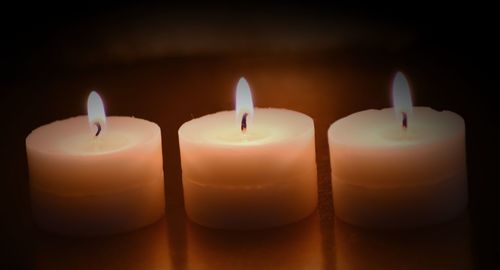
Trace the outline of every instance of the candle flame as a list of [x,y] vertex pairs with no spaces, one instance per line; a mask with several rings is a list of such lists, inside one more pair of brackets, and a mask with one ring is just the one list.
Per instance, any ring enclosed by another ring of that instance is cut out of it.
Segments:
[[97,127],[96,137],[101,132],[101,128],[103,128],[106,122],[106,117],[103,102],[101,98],[97,92],[93,91],[88,95],[87,106],[88,119],[91,130],[95,130]]
[[245,132],[251,122],[253,118],[254,109],[252,97],[250,88],[248,83],[246,79],[242,77],[238,82],[236,90],[236,118],[239,124],[241,122],[241,128],[242,132]]
[[406,128],[408,119],[407,119],[410,114],[411,116],[413,106],[412,101],[409,84],[405,75],[401,72],[397,72],[394,78],[392,86],[392,90],[393,104],[396,115],[402,124],[403,127]]

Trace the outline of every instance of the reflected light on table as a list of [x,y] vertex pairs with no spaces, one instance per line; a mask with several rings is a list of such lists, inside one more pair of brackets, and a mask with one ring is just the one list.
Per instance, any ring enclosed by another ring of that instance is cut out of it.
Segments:
[[412,231],[379,231],[369,230],[353,226],[336,219],[335,224],[335,245],[336,269],[348,270],[369,269],[382,269],[386,270],[405,269],[409,270],[434,269],[445,269],[464,270],[473,268],[470,243],[469,222],[468,217],[462,217],[449,223]]
[[209,229],[190,222],[187,231],[187,254],[188,258],[187,269],[216,269],[220,270],[231,269],[322,269],[321,238],[319,216],[316,212],[305,220],[286,226],[273,229],[254,231],[230,231]]
[[129,233],[106,237],[84,238],[67,238],[40,233],[36,248],[36,269],[48,269],[52,270],[63,269],[118,269],[122,270],[131,269],[172,269],[167,236],[166,223],[165,219],[163,219],[148,227]]

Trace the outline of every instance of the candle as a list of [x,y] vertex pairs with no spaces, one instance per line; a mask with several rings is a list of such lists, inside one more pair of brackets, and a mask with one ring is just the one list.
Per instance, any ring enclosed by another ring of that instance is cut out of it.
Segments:
[[394,108],[361,111],[339,120],[331,125],[328,131],[330,150],[334,207],[336,216],[349,223],[367,227],[398,228],[422,226],[446,221],[455,217],[465,209],[467,202],[467,183],[465,157],[465,130],[463,118],[451,111],[436,111],[427,107],[412,107],[410,92],[407,81],[402,73],[397,73],[393,83]]
[[317,187],[313,120],[304,114],[284,109],[254,109],[248,82],[242,78],[239,82],[237,88],[236,111],[225,111],[201,117],[185,123],[178,129],[186,213],[193,221],[208,227],[232,229],[254,229],[278,226],[298,221],[312,213],[317,205]]
[[32,207],[35,220],[42,229],[63,234],[88,235],[117,233],[132,230],[152,223],[164,215],[164,192],[160,128],[155,123],[131,117],[105,117],[101,98],[93,91],[88,98],[88,116],[81,116],[51,123],[35,129],[26,139],[27,154],[29,169]]

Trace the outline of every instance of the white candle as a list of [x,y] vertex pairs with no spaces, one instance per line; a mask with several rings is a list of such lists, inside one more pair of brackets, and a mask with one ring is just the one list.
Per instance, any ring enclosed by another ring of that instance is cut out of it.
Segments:
[[408,84],[403,74],[398,73],[394,79],[393,92],[395,107],[381,110],[369,110],[355,113],[332,124],[328,131],[332,174],[332,183],[335,213],[337,217],[349,223],[369,227],[416,227],[445,221],[453,218],[463,211],[467,203],[467,183],[465,157],[465,130],[463,118],[450,111],[436,111],[426,107],[412,107]]
[[231,229],[252,229],[279,226],[300,220],[313,212],[317,203],[317,187],[313,120],[304,114],[284,109],[254,109],[248,84],[242,78],[238,84],[236,111],[223,111],[186,122],[179,128],[179,138],[186,214],[194,221],[204,226]]
[[164,215],[164,192],[160,128],[155,123],[131,117],[105,117],[101,98],[94,92],[89,96],[88,107],[88,116],[75,117],[45,125],[34,130],[26,139],[26,144],[30,178],[31,195],[34,218],[41,228],[58,233],[87,235],[117,233],[132,230],[152,223]]

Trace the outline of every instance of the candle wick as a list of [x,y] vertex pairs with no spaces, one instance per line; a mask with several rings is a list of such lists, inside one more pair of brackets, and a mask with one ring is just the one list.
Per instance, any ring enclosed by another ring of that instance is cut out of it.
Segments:
[[101,132],[102,128],[100,123],[98,122],[95,123],[95,124],[97,127],[97,133],[96,131],[95,137],[97,137]]
[[407,112],[406,114],[406,112],[402,112],[403,119],[402,122],[402,127],[406,130],[408,126]]
[[247,119],[248,113],[244,113],[242,117],[241,126],[241,130],[244,134],[246,132],[247,126]]

